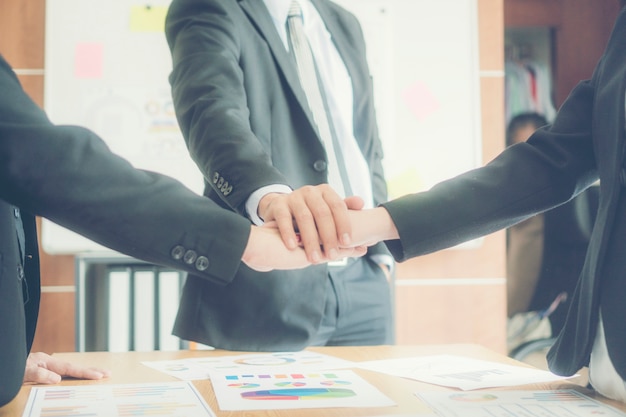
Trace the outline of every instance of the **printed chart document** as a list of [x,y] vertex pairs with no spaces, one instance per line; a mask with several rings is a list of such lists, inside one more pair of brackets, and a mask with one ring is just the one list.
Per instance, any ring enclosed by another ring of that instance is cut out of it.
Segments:
[[23,417],[76,416],[105,417],[144,416],[187,417],[215,417],[215,415],[195,388],[190,382],[173,382],[141,384],[93,385],[41,387],[32,387]]
[[547,391],[513,391],[449,392],[419,392],[415,394],[426,403],[441,417],[586,417],[622,417],[626,415],[618,410],[594,400],[574,390],[549,390]]
[[221,410],[262,410],[349,407],[384,407],[397,405],[393,401],[373,386],[353,372],[348,370],[332,371],[302,371],[288,370],[284,372],[211,372],[211,381]]
[[158,361],[147,361],[142,363],[147,366],[182,380],[188,380],[209,379],[212,371],[224,371],[233,372],[243,370],[274,370],[292,368],[296,368],[300,370],[311,369],[315,370],[349,368],[354,367],[354,362],[319,353],[307,351],[271,353],[250,354],[231,356],[209,356],[201,358],[191,358],[178,360]]
[[534,368],[515,366],[463,357],[450,355],[435,355],[431,356],[361,362],[355,363],[357,367],[391,375],[399,376],[437,385],[459,388],[463,390],[470,390],[496,387],[513,386],[567,379],[556,375],[550,372]]

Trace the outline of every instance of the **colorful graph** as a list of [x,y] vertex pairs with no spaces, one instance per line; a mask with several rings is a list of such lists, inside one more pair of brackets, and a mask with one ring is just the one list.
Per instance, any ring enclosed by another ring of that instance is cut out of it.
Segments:
[[93,413],[89,412],[87,406],[61,406],[59,407],[46,407],[42,408],[40,415],[42,417],[56,417],[60,416],[67,417],[98,417],[97,413]]
[[320,383],[320,384],[325,386],[340,385],[348,385],[352,384],[348,381],[340,380],[326,380],[321,382]]
[[[227,372],[212,372],[210,378],[221,410],[268,410],[310,408],[387,406],[395,404],[393,402],[353,372],[348,370],[316,371],[290,369],[290,372],[270,372],[266,370],[256,373],[248,371],[241,373]],[[252,384],[258,384],[253,388],[248,388]]]
[[537,392],[533,393],[532,398],[537,401],[583,401],[586,399],[573,391],[561,390],[563,391],[555,390],[557,391]]
[[[261,370],[271,372],[280,372],[286,375],[295,368],[300,372],[307,370],[318,372],[322,370],[337,369],[344,369],[352,366],[352,362],[343,359],[308,351],[299,352],[286,352],[229,356],[210,356],[171,361],[152,361],[142,362],[146,365],[180,379],[187,380],[207,379],[208,375],[213,372],[227,372],[231,373],[244,372],[260,372]],[[291,378],[289,375],[283,378]]]
[[335,388],[294,388],[290,389],[278,389],[251,391],[240,394],[242,398],[248,400],[316,400],[342,398],[356,396],[355,392],[349,389]]
[[575,390],[549,390],[541,391],[519,390],[499,390],[490,392],[458,393],[452,394],[439,391],[424,391],[416,393],[433,411],[437,415],[441,417],[488,416],[524,417],[535,416],[545,417],[549,416],[588,417],[598,416],[609,417],[623,417],[624,415],[621,411],[605,405]]
[[260,386],[259,384],[253,383],[235,383],[231,384],[228,384],[229,387],[244,389],[256,388]]
[[189,409],[194,409],[198,406],[195,404],[188,404],[172,402],[167,403],[148,403],[126,404],[121,404],[117,406],[117,409],[119,417],[144,416],[156,415],[165,416],[175,416]]
[[276,386],[281,387],[301,387],[306,386],[306,383],[302,382],[294,381],[287,381],[283,382],[279,382],[275,384]]
[[114,388],[112,391],[116,398],[127,397],[157,397],[161,398],[166,395],[173,395],[177,391],[184,391],[186,386],[175,386],[167,385],[153,384],[151,385],[127,385],[129,386],[121,385]]
[[94,400],[98,399],[99,395],[97,389],[91,389],[87,388],[79,391],[72,389],[59,388],[54,387],[58,389],[46,391],[44,395],[44,400],[48,401],[61,400],[59,401],[72,400]]
[[302,373],[280,374],[249,374],[245,374],[233,375],[229,374],[224,376],[225,380],[231,381],[257,379],[314,379],[325,378],[330,379],[337,378],[336,374],[332,373]]

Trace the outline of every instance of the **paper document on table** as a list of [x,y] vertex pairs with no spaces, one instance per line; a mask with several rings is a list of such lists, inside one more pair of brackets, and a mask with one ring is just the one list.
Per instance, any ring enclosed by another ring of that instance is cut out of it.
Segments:
[[269,372],[211,372],[211,382],[221,410],[267,410],[346,407],[384,407],[397,405],[394,402],[373,386],[353,372],[348,370],[315,371],[309,370],[292,370]]
[[209,379],[210,373],[214,371],[227,371],[231,372],[245,370],[273,370],[290,368],[323,370],[328,369],[350,368],[354,366],[354,362],[315,352],[307,351],[297,352],[259,353],[241,355],[211,356],[176,360],[156,361],[146,361],[141,363],[147,366],[183,380]]
[[515,417],[541,416],[560,417],[624,417],[626,414],[614,408],[594,400],[574,390],[549,390],[545,391],[516,391],[444,392],[418,392],[414,394],[419,397],[435,411],[439,417],[494,417],[498,416]]
[[154,415],[169,417],[215,417],[215,415],[195,388],[190,382],[178,382],[171,382],[140,384],[92,385],[41,387],[32,387],[23,417],[72,416],[111,417]]
[[371,361],[356,363],[356,367],[407,378],[438,385],[459,388],[463,390],[467,390],[506,386],[513,386],[567,379],[550,372],[528,367],[516,366],[464,357],[448,355],[435,355],[430,356]]

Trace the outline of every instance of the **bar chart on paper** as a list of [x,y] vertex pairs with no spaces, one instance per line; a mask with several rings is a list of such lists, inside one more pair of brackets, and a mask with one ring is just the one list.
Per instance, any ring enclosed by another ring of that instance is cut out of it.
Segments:
[[190,382],[172,382],[171,383],[107,385],[48,387],[33,387],[30,394],[24,417],[80,416],[85,417],[112,417],[145,416],[155,415],[157,409],[159,416],[174,417],[184,417],[188,416],[201,417],[214,417],[214,414]]

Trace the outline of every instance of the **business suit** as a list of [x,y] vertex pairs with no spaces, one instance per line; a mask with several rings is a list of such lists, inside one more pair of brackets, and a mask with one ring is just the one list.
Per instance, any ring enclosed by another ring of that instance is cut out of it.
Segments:
[[[256,189],[273,184],[283,184],[295,189],[327,182],[327,160],[293,62],[282,41],[262,0],[176,0],[171,4],[166,23],[166,34],[173,56],[173,70],[170,78],[177,117],[192,157],[206,178],[205,196],[242,215],[246,215],[245,202]],[[174,332],[181,337],[222,348],[246,350],[296,350],[312,344],[324,315],[324,301],[330,294],[327,265],[317,265],[302,270],[263,274],[241,268],[234,283],[217,290],[192,276],[187,281],[183,296],[185,306],[180,308]],[[315,0],[314,4],[326,25],[351,77],[354,94],[354,126],[356,139],[370,169],[375,205],[387,199],[382,166],[382,147],[378,136],[370,76],[366,60],[364,40],[359,24],[354,16],[327,0]],[[368,257],[356,261],[344,273],[365,274],[372,289],[362,296],[371,300],[372,307],[390,316],[389,288],[382,272]],[[336,291],[349,297],[340,277],[334,282]],[[383,244],[370,249],[370,254],[387,253]],[[383,327],[392,327],[389,318]],[[252,318],[260,319],[252,325]]]
[[221,209],[204,197],[198,196],[173,179],[149,172],[136,170],[126,161],[110,152],[102,140],[86,129],[74,126],[53,126],[39,107],[29,99],[6,61],[0,56],[0,183],[0,363],[0,406],[14,397],[22,384],[26,360],[33,340],[37,319],[40,295],[38,250],[35,215],[46,217],[101,244],[142,260],[161,264],[194,273],[198,277],[223,286],[234,278],[250,233],[250,224],[245,219]]
[[439,184],[427,192],[410,195],[384,205],[397,227],[401,239],[387,242],[397,260],[432,252],[495,231],[567,201],[600,179],[600,197],[599,206],[585,261],[571,304],[566,322],[548,356],[550,369],[559,375],[572,375],[589,362],[601,311],[611,361],[622,379],[626,379],[625,281],[626,259],[623,255],[626,224],[625,206],[626,175],[624,155],[625,140],[624,129],[626,65],[626,13],[622,8],[606,49],[590,80],[580,82],[573,90],[559,111],[553,124],[536,132],[527,142],[510,147],[486,166]]

